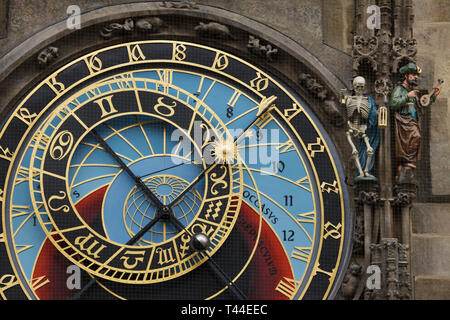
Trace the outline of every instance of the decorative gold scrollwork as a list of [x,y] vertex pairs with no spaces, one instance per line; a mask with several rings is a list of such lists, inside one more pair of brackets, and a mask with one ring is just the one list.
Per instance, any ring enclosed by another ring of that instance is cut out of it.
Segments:
[[217,174],[214,172],[210,175],[210,179],[214,182],[211,187],[211,192],[213,195],[217,195],[219,193],[216,189],[217,186],[222,186],[221,189],[224,189],[228,187],[228,181],[227,183],[224,179],[227,173],[227,168],[225,165],[221,165],[220,168],[224,170],[224,172],[221,176],[217,178]]

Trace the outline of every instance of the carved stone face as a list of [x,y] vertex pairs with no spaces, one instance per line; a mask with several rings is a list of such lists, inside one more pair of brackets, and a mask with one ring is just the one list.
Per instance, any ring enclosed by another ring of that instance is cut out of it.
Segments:
[[358,76],[354,78],[353,83],[354,90],[356,95],[358,95],[358,96],[363,94],[365,86],[365,80],[363,77],[359,76]]

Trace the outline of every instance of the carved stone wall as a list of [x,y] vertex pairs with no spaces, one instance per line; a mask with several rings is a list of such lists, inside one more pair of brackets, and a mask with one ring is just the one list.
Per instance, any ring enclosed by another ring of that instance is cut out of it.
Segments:
[[415,16],[414,29],[414,36],[417,40],[417,61],[423,70],[420,88],[429,90],[436,84],[438,79],[444,80],[443,89],[438,99],[425,113],[423,124],[425,135],[421,162],[418,171],[422,173],[419,177],[421,181],[417,194],[417,199],[412,212],[412,237],[411,246],[413,252],[411,258],[415,295],[415,299],[449,299],[450,295],[450,235],[448,222],[450,215],[450,166],[449,162],[450,152],[450,46],[450,0],[413,0]]

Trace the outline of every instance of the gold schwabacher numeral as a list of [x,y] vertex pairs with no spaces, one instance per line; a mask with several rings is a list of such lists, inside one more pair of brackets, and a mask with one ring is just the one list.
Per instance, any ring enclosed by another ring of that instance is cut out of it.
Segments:
[[321,153],[325,150],[325,146],[323,145],[322,140],[318,137],[317,136],[316,143],[309,143],[307,147],[307,148],[310,153],[310,155],[313,159],[316,153]]
[[305,110],[300,106],[294,103],[291,109],[285,109],[283,113],[283,114],[287,121],[289,121],[293,118],[298,114],[303,111]]
[[186,46],[182,44],[178,44],[174,43],[173,45],[173,49],[172,60],[178,61],[182,61],[186,59]]
[[31,125],[34,120],[37,116],[37,114],[35,113],[30,113],[30,112],[27,108],[23,107],[22,108],[21,107],[16,115],[16,116],[26,124],[29,126]]
[[341,238],[341,230],[342,226],[339,222],[337,225],[332,224],[331,222],[327,222],[324,226],[324,234],[323,238],[326,239],[329,237],[334,238],[332,239],[337,239]]
[[228,58],[225,54],[218,52],[217,52],[213,63],[212,66],[213,69],[220,70],[220,71],[226,69],[228,66],[229,62]]
[[127,48],[130,62],[135,62],[141,60],[146,60],[146,57],[143,52],[139,45],[135,44],[137,45],[128,45]]
[[269,79],[263,76],[260,72],[256,72],[257,77],[251,80],[250,82],[250,86],[255,89],[259,92],[264,90],[268,88],[269,84]]
[[0,158],[2,158],[6,160],[11,161],[12,158],[14,154],[10,151],[8,147],[4,147],[0,146]]
[[99,58],[98,58],[95,54],[88,57],[85,57],[84,60],[91,74],[94,74],[100,71],[102,68],[103,67],[101,59]]
[[54,92],[58,97],[65,89],[65,87],[64,83],[60,82],[59,83],[56,79],[56,76],[52,76],[54,77],[49,78],[47,82],[47,84]]
[[330,193],[332,192],[338,194],[339,192],[338,184],[336,180],[334,180],[332,184],[327,182],[322,182],[321,187],[320,185],[321,190],[324,194],[324,192]]
[[175,108],[177,104],[176,101],[173,101],[172,104],[167,104],[163,101],[165,97],[161,97],[157,99],[158,103],[154,106],[154,110],[160,115],[166,117],[170,117],[174,115],[175,113],[174,107]]

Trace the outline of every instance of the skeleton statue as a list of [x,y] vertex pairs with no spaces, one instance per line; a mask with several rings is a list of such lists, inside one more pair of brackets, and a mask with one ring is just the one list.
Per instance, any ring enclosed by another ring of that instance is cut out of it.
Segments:
[[346,133],[348,141],[352,149],[352,156],[355,161],[358,175],[354,181],[367,180],[377,180],[370,172],[373,166],[375,151],[379,143],[379,133],[377,108],[373,99],[368,95],[364,94],[365,84],[365,79],[359,75],[353,79],[354,95],[350,96],[345,96],[343,101],[346,105],[348,122],[348,129]]

